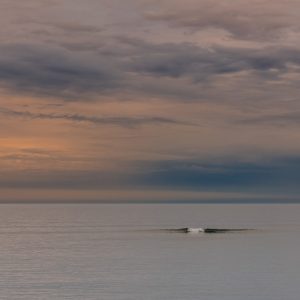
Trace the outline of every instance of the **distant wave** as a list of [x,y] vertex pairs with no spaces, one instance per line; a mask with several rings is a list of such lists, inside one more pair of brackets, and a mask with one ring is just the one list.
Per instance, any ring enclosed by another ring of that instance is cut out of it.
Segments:
[[239,228],[235,229],[223,228],[199,228],[187,227],[183,227],[185,228],[170,229],[166,229],[167,231],[176,232],[189,233],[193,234],[202,233],[219,233],[234,232],[249,231],[253,229],[243,229]]

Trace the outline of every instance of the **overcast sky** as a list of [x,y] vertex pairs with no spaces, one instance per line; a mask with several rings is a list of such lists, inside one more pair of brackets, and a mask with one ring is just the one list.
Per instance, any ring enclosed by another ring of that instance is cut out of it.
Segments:
[[251,200],[260,201],[273,199],[287,201],[300,200],[300,104],[299,99],[300,73],[300,0],[118,0],[0,0],[0,201],[27,200],[56,200],[142,201]]

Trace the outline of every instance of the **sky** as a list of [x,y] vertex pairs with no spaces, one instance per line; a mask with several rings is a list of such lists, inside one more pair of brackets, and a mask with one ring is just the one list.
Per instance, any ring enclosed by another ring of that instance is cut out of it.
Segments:
[[300,104],[299,100],[300,72],[300,0],[117,0],[1,0],[0,19],[0,201],[137,201],[176,201],[300,201]]

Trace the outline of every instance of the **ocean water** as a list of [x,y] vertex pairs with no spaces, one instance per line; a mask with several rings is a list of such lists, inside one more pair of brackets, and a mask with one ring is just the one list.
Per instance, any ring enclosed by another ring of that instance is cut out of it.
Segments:
[[[86,300],[203,300],[298,300],[300,295],[300,205],[246,205],[216,204],[212,205],[156,204],[42,204],[1,204],[0,209],[0,299],[53,300],[59,299]],[[190,234],[165,230],[181,227],[251,228],[256,230],[250,231],[209,234],[204,233]]]

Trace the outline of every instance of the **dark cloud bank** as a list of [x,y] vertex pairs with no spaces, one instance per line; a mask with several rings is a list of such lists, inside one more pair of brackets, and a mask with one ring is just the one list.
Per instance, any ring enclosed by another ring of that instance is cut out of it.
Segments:
[[[140,40],[116,39],[114,44],[105,50],[96,48],[92,51],[82,51],[72,50],[59,46],[51,46],[43,44],[6,44],[0,46],[0,81],[1,85],[18,93],[28,93],[42,97],[58,97],[65,100],[77,100],[84,101],[107,94],[122,92],[139,93],[149,96],[161,89],[161,84],[169,78],[177,79],[184,78],[188,79],[187,87],[195,88],[198,84],[205,84],[208,80],[213,81],[215,77],[244,72],[248,72],[248,77],[257,80],[257,84],[265,81],[278,79],[284,74],[289,73],[291,67],[300,67],[300,51],[294,48],[286,47],[268,47],[261,49],[252,49],[215,47],[210,49],[204,48],[187,43],[174,44],[170,43],[162,44],[150,44]],[[152,93],[147,85],[149,77],[162,79],[156,83],[152,83]],[[176,83],[173,87],[166,84],[164,89],[173,89],[174,99],[176,92]],[[186,95],[180,95],[181,99],[191,97],[187,91]],[[201,98],[201,85],[199,85],[198,97]]]
[[163,190],[170,189],[174,190],[211,191],[227,192],[238,191],[285,194],[284,193],[288,187],[290,194],[298,195],[300,191],[299,185],[300,175],[300,157],[277,157],[266,161],[253,163],[238,162],[216,163],[201,162],[198,160],[181,160],[167,161],[145,162],[133,163],[134,167],[120,172],[110,172],[86,170],[78,171],[53,171],[45,173],[38,171],[27,171],[11,178],[9,174],[2,174],[0,184],[1,188],[58,188],[65,189],[70,188],[75,189],[132,188],[134,187]]

